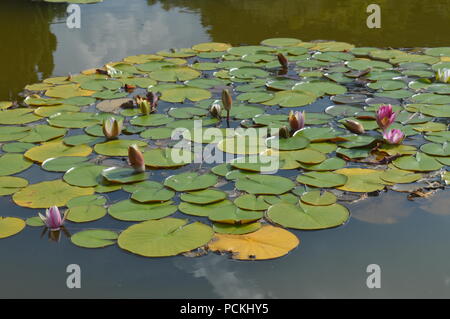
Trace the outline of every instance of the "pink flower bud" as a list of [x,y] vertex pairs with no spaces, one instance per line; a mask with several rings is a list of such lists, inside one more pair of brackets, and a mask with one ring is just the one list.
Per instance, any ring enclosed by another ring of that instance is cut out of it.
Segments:
[[403,140],[405,137],[404,133],[401,130],[397,129],[393,129],[389,131],[385,131],[383,134],[383,137],[387,143],[392,144],[400,144]]

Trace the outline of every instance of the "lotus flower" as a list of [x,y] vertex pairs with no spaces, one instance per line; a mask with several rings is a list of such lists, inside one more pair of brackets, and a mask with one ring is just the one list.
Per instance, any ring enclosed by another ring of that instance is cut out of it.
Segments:
[[286,57],[281,53],[278,53],[277,57],[279,62],[283,69],[287,69],[288,65],[288,61]]
[[364,134],[365,132],[364,127],[359,122],[352,120],[347,120],[343,123],[346,128],[352,132],[358,134]]
[[109,118],[104,120],[103,123],[103,132],[106,138],[108,139],[112,139],[117,138],[120,134],[122,130],[123,122],[121,121],[116,120],[113,116]]
[[128,151],[128,159],[129,165],[133,167],[134,168],[136,172],[144,172],[145,170],[145,161],[142,153],[139,149],[137,145],[133,145],[129,146]]
[[438,69],[438,70],[436,74],[436,80],[445,83],[450,83],[450,69]]
[[210,109],[210,114],[214,117],[218,118],[220,120],[221,118],[222,108],[220,104],[216,103],[213,103]]
[[394,122],[397,115],[397,113],[394,113],[392,109],[392,105],[382,105],[378,110],[376,116],[376,120],[379,127],[383,132],[386,131],[389,126]]
[[292,111],[290,111],[288,119],[292,134],[299,130],[303,128],[304,129],[306,116],[304,111],[302,112],[296,111],[295,113]]
[[383,133],[383,137],[387,143],[392,144],[400,144],[403,140],[405,136],[403,132],[401,130],[397,129],[393,129],[389,131],[386,131]]
[[59,230],[59,228],[63,226],[68,211],[65,212],[63,216],[61,214],[57,206],[53,206],[46,210],[46,216],[44,216],[40,213],[39,212],[39,216],[46,226],[52,230]]

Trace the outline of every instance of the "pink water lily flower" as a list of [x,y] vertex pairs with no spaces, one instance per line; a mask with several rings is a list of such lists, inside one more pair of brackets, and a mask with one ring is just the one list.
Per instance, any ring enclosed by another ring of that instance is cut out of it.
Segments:
[[303,128],[304,129],[306,116],[304,111],[302,112],[296,111],[295,113],[291,111],[288,118],[289,123],[292,133],[293,133]]
[[397,129],[391,129],[390,131],[386,131],[383,133],[383,137],[387,143],[392,144],[400,144],[403,140],[405,137],[404,133],[401,130]]
[[52,230],[59,230],[59,229],[64,223],[67,213],[67,211],[62,215],[59,210],[57,206],[53,206],[46,210],[46,216],[44,216],[40,213],[39,212],[39,216],[46,226]]
[[395,121],[397,114],[396,112],[393,112],[392,105],[388,104],[390,105],[382,105],[378,110],[376,116],[376,120],[379,127],[382,131],[386,131],[389,126]]

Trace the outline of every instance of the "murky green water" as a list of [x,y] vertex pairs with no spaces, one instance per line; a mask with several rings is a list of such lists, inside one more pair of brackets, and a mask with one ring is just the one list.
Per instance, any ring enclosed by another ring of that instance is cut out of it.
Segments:
[[[57,244],[40,235],[41,230],[28,227],[19,235],[0,241],[0,298],[17,297],[147,297],[151,298],[266,297],[282,298],[325,297],[450,297],[450,259],[447,255],[450,238],[449,191],[442,191],[430,199],[407,200],[405,194],[390,191],[378,198],[373,198],[348,206],[353,215],[348,224],[339,228],[314,232],[295,232],[301,240],[300,246],[287,256],[277,260],[254,262],[237,262],[211,253],[201,258],[176,257],[172,258],[148,259],[129,254],[114,246],[99,250],[81,249],[71,244],[63,235]],[[0,100],[16,99],[24,86],[50,76],[74,73],[131,55],[152,52],[173,47],[188,47],[196,43],[207,41],[229,42],[233,44],[255,44],[266,38],[280,36],[295,37],[305,40],[326,39],[350,42],[359,46],[400,47],[429,46],[448,46],[448,18],[450,14],[450,1],[378,1],[382,9],[382,28],[374,31],[366,27],[366,7],[371,1],[350,0],[342,1],[260,0],[226,1],[190,0],[181,1],[107,0],[99,4],[82,6],[82,29],[67,29],[65,21],[67,4],[49,4],[24,0],[3,0],[0,4],[0,36],[2,47],[0,54]],[[0,215],[28,217],[36,212],[13,205],[9,197],[0,197]],[[70,290],[66,286],[66,265],[75,263],[82,267],[82,288]],[[366,266],[374,263],[380,265],[382,272],[382,288],[370,290],[366,285]],[[20,174],[32,182],[56,178],[57,174],[32,169]],[[108,216],[101,220],[102,227],[118,227],[119,223]],[[122,199],[122,193],[108,195],[110,200]],[[91,222],[93,228],[99,222]],[[70,231],[78,231],[72,225]]]

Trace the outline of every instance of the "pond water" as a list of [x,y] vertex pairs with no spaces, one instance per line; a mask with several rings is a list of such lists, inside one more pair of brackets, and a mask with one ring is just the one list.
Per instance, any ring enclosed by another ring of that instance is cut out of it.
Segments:
[[[199,258],[174,257],[149,259],[127,253],[115,246],[97,250],[82,249],[71,244],[63,234],[58,244],[48,240],[47,235],[41,236],[42,229],[27,227],[20,235],[1,240],[0,298],[28,297],[91,298],[95,297],[194,298],[328,298],[450,297],[450,259],[447,254],[450,238],[448,230],[450,226],[449,193],[447,189],[428,199],[407,200],[406,194],[391,191],[348,206],[352,215],[348,223],[340,228],[317,231],[294,231],[301,240],[300,246],[288,255],[276,260],[252,262],[239,262],[211,253]],[[175,0],[171,1],[141,0],[106,0],[102,3],[81,6],[81,29],[67,29],[65,21],[67,4],[52,4],[22,0],[8,0],[0,2],[0,37],[3,49],[0,53],[2,76],[0,80],[0,100],[16,100],[25,85],[35,83],[47,77],[65,75],[137,54],[150,53],[169,48],[180,48],[207,41],[228,42],[234,45],[259,43],[263,39],[273,37],[295,37],[306,41],[324,39],[349,42],[359,46],[394,47],[415,47],[448,46],[448,18],[450,14],[450,1],[378,1],[382,9],[382,28],[371,30],[366,27],[366,7],[372,1],[298,0],[251,0],[239,1]],[[27,217],[34,215],[35,210],[21,208],[12,203],[10,196],[0,197],[0,215]],[[82,289],[66,288],[67,264],[79,264],[82,271]],[[379,264],[382,271],[382,289],[368,289],[366,285],[368,264]],[[17,176],[27,176],[31,183],[53,179],[59,175],[33,168]],[[107,216],[101,220],[102,227],[123,228],[122,224]],[[107,195],[111,201],[124,199],[127,194],[119,192]],[[78,227],[70,225],[69,230],[76,233]]]

